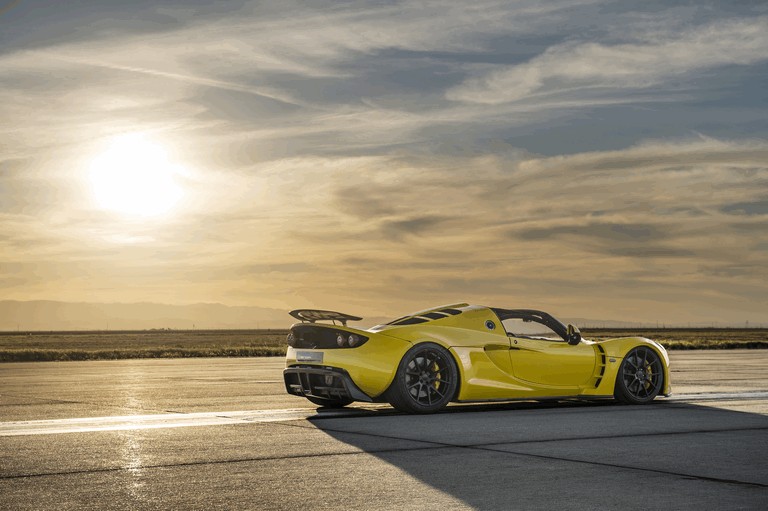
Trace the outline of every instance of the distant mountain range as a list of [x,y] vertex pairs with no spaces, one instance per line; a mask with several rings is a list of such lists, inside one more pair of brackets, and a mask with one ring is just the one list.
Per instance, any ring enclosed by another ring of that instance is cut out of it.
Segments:
[[52,301],[0,301],[0,331],[79,330],[135,330],[168,328],[173,329],[244,329],[267,328],[288,328],[294,321],[285,310],[267,308],[203,303],[188,305],[172,305],[146,302],[136,303],[76,303]]
[[[101,330],[190,329],[229,329],[288,328],[295,320],[288,315],[288,310],[247,306],[231,306],[215,303],[202,303],[187,305],[172,305],[146,302],[134,303],[98,303],[46,301],[8,301],[0,301],[0,331]],[[598,328],[651,328],[655,325],[632,322],[578,318],[560,318],[565,322],[573,323],[583,330]],[[365,328],[391,320],[395,317],[368,317],[354,325]]]

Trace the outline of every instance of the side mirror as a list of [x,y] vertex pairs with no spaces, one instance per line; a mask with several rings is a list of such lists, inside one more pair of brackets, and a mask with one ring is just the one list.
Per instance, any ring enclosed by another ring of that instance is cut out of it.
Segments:
[[582,338],[579,329],[572,324],[568,324],[567,329],[567,341],[569,345],[578,345]]

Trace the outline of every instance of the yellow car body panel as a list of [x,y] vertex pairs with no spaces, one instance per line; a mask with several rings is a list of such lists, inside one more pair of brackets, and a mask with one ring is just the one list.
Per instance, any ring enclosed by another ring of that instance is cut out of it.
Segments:
[[[297,352],[312,353],[322,353],[323,357],[322,363],[311,364],[321,367],[332,367],[345,370],[360,389],[367,395],[373,398],[383,393],[392,381],[397,367],[397,363],[393,364],[393,360],[399,361],[412,344],[406,341],[381,334],[372,336],[367,332],[363,333],[371,338],[363,345],[353,349],[298,349],[289,346],[286,357],[286,367],[298,365]],[[360,333],[359,330],[343,327],[334,327],[335,330],[341,330],[353,333]]]
[[[669,359],[663,347],[654,341],[636,337],[595,342],[582,339],[573,345],[565,339],[557,341],[508,334],[497,313],[501,309],[461,304],[426,310],[364,331],[342,325],[312,324],[314,328],[329,329],[340,335],[355,334],[367,337],[367,341],[359,347],[339,349],[334,346],[324,348],[310,347],[289,347],[286,359],[286,368],[298,370],[303,367],[339,371],[347,374],[351,380],[370,400],[379,400],[392,383],[401,361],[411,347],[424,343],[433,343],[445,348],[455,361],[459,375],[458,389],[453,401],[511,400],[568,397],[603,398],[614,396],[616,379],[623,359],[631,350],[641,346],[652,349],[661,358],[663,369],[663,385],[660,394],[670,395]],[[302,395],[295,382],[289,392]],[[447,310],[458,311],[453,316],[440,313]],[[298,352],[316,355],[301,355],[307,360],[301,361]],[[322,361],[310,359],[322,356]],[[308,323],[297,323],[294,328]]]
[[570,345],[564,342],[549,341],[512,337],[512,344],[510,351],[514,375],[521,380],[536,385],[544,385],[550,387],[560,387],[577,389],[582,386],[593,376],[596,360],[595,351],[592,347],[583,342],[576,345]]

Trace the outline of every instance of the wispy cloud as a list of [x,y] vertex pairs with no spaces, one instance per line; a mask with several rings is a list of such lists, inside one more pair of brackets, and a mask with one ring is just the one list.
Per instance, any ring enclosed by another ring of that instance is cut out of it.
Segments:
[[96,67],[119,71],[149,75],[155,77],[165,78],[199,86],[217,88],[232,91],[245,93],[298,106],[299,104],[288,98],[268,90],[237,83],[197,76],[141,67],[117,64],[106,61],[70,56],[48,52],[33,51],[19,56],[22,60],[33,59],[50,59],[72,64]]
[[694,27],[680,33],[651,33],[646,41],[621,44],[609,44],[590,42],[569,42],[548,48],[544,53],[522,64],[510,66],[502,66],[472,78],[447,92],[447,97],[452,100],[494,104],[520,100],[536,95],[573,92],[581,89],[596,88],[608,90],[641,89],[655,86],[670,80],[683,78],[692,73],[717,66],[746,65],[768,60],[768,16],[749,19],[728,20],[701,27]]

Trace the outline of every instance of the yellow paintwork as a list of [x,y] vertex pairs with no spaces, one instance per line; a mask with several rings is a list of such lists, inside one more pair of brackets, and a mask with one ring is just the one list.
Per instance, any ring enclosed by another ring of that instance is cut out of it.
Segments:
[[[450,307],[462,309],[461,314],[414,325],[382,326],[362,331],[354,328],[326,325],[337,330],[361,333],[370,339],[358,348],[314,350],[288,348],[286,367],[298,364],[345,369],[356,385],[371,398],[377,398],[390,386],[402,356],[415,344],[426,342],[436,343],[448,349],[454,358],[460,373],[458,401],[506,400],[574,396],[613,397],[616,377],[624,355],[637,346],[648,346],[660,355],[664,368],[664,381],[661,395],[667,395],[671,392],[668,354],[658,343],[644,338],[623,338],[597,342],[583,340],[577,345],[558,342],[508,336],[495,313],[487,307],[458,304]],[[296,361],[296,351],[323,352],[323,363],[311,364]],[[444,306],[413,314],[419,315],[448,306]],[[495,322],[493,330],[486,327],[488,321]]]
[[[392,381],[399,362],[408,349],[413,345],[409,342],[384,334],[371,335],[368,331],[363,333],[370,339],[365,343],[357,348],[345,349],[296,349],[289,346],[286,357],[286,367],[300,363],[296,359],[296,352],[323,352],[323,362],[319,364],[307,364],[301,361],[301,365],[317,365],[321,367],[332,367],[345,369],[358,387],[369,396],[374,397],[383,393]],[[333,330],[343,330],[355,333],[362,333],[352,328],[333,326]]]
[[509,354],[512,359],[513,373],[520,380],[540,385],[564,387],[575,387],[586,385],[588,381],[593,375],[596,362],[595,351],[593,347],[583,343],[573,346],[566,343],[523,338],[511,337],[513,344]]

